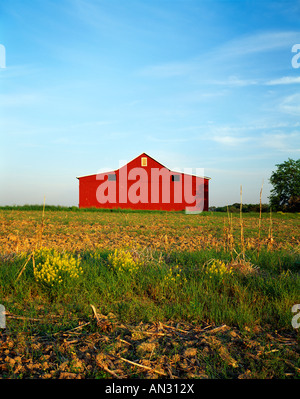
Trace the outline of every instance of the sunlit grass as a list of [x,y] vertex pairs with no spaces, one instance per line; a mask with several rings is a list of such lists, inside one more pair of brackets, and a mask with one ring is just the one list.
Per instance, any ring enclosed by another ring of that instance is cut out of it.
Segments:
[[41,213],[37,211],[1,210],[0,215],[1,236],[0,281],[1,303],[15,312],[23,314],[36,314],[40,312],[55,314],[67,311],[71,316],[64,319],[63,323],[73,325],[75,320],[89,317],[91,303],[97,304],[102,313],[113,312],[122,319],[131,321],[184,320],[195,323],[204,321],[234,325],[240,328],[269,325],[273,328],[291,329],[291,307],[299,301],[300,284],[299,279],[299,237],[297,216],[275,215],[272,220],[272,245],[270,245],[270,215],[263,215],[258,237],[258,214],[243,215],[243,246],[240,241],[240,218],[234,214],[229,225],[227,216],[214,213],[192,216],[180,213],[106,212],[53,211],[46,213],[43,222],[43,233],[38,242],[48,250],[35,250],[37,232],[41,223]]

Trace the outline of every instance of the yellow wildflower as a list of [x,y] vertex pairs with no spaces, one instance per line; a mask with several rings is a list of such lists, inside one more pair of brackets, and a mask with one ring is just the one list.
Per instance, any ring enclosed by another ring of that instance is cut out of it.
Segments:
[[34,274],[36,281],[52,286],[57,284],[61,284],[64,282],[68,282],[68,279],[75,279],[79,278],[79,275],[83,273],[83,269],[80,266],[80,257],[75,258],[70,254],[65,253],[61,254],[54,250],[48,250],[44,248],[36,252],[36,257],[42,260],[34,268]]
[[141,263],[135,260],[130,252],[131,251],[120,249],[116,249],[113,253],[108,256],[108,260],[111,265],[114,269],[120,273],[126,272],[131,274],[135,274],[139,269],[141,265]]

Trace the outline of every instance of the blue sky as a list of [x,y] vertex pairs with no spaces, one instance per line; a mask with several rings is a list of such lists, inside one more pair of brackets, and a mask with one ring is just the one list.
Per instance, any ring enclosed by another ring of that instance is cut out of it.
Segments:
[[292,52],[293,45],[300,43],[300,1],[174,0],[0,0],[0,42],[6,50],[5,68],[0,68],[0,204],[41,204],[46,196],[46,204],[78,205],[78,176],[93,174],[105,169],[117,170],[120,162],[130,161],[144,151],[171,169],[204,168],[204,174],[210,177],[210,206],[224,205],[239,202],[241,184],[244,203],[258,203],[261,186],[264,181],[263,202],[267,202],[271,187],[268,180],[276,165],[290,158],[298,160],[300,151],[300,73],[298,51]]

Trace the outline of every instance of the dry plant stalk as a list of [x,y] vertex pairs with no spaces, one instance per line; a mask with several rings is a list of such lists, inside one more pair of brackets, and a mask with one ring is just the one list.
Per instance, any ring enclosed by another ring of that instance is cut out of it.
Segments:
[[159,371],[150,367],[146,366],[140,364],[129,360],[119,356],[113,356],[119,359],[135,366],[137,366],[144,369],[151,371],[160,375],[166,376],[167,374],[164,372]]
[[15,281],[19,281],[18,280],[22,274],[31,258],[32,258],[33,254],[34,253],[31,253],[27,260],[21,269]]
[[260,241],[261,233],[261,229],[262,213],[262,195],[263,185],[264,181],[262,181],[262,184],[260,192],[260,200],[259,217],[259,223],[258,240],[258,255],[259,257],[261,243]]
[[258,238],[260,239],[261,228],[261,224],[262,208],[262,202],[261,197],[262,199],[263,182],[262,183],[262,184],[260,192],[260,205],[259,220],[259,233]]
[[41,248],[43,231],[44,230],[44,226],[45,206],[45,196],[44,199],[42,215],[42,223],[41,223],[39,231],[37,231],[36,239],[35,248],[30,254],[28,258],[23,266],[20,271],[15,281],[18,281],[25,269],[27,265],[31,259],[32,257],[33,263],[33,269],[35,269],[35,260],[34,258],[35,250]]
[[245,250],[244,233],[244,226],[242,214],[242,184],[240,187],[240,220],[241,238],[241,247],[242,251],[243,259],[245,259]]
[[224,216],[224,222],[223,220],[224,224],[223,230],[224,236],[224,248],[228,247],[227,246],[227,242],[228,238],[227,239],[228,235],[228,231],[226,227],[225,218]]
[[270,207],[270,223],[269,227],[268,242],[268,249],[272,249],[274,240],[273,238],[272,221],[272,210]]
[[36,242],[35,249],[37,249],[41,248],[42,244],[42,237],[44,228],[44,224],[45,208],[45,196],[44,199],[42,214],[42,220],[39,231],[37,233],[37,237]]
[[35,321],[43,321],[43,319],[41,318],[33,318],[27,317],[16,315],[6,312],[6,317],[8,317],[14,319],[20,320]]
[[164,236],[164,243],[165,251],[168,252],[170,247],[170,245],[167,234]]
[[227,205],[228,220],[228,224],[229,224],[227,237],[229,249],[231,254],[231,258],[233,259],[233,246],[234,242],[233,237],[233,229],[232,218],[232,214],[229,213],[229,209]]

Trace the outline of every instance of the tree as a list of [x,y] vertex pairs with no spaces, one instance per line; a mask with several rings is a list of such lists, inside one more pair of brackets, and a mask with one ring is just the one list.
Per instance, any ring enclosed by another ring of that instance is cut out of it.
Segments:
[[270,197],[270,204],[273,210],[279,210],[293,212],[300,212],[300,159],[296,160],[293,160],[289,158],[289,159],[281,164],[277,164],[277,170],[273,172],[270,178],[270,182],[273,186]]

